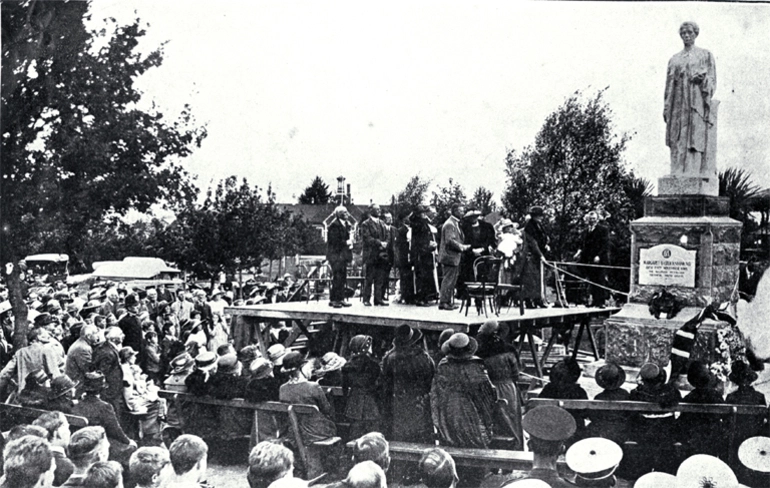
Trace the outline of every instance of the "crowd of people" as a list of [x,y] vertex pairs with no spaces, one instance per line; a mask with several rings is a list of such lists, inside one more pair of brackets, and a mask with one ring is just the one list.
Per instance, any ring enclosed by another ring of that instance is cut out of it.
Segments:
[[[455,203],[451,208],[451,214],[439,229],[434,225],[435,209],[422,205],[399,214],[395,226],[390,212],[382,212],[377,204],[369,206],[368,216],[360,225],[359,232],[363,247],[364,282],[362,299],[365,306],[388,306],[387,290],[391,273],[399,277],[400,303],[421,306],[433,306],[436,301],[440,310],[456,310],[455,297],[463,301],[469,294],[465,283],[483,281],[521,284],[521,292],[516,298],[530,308],[544,308],[548,306],[544,296],[542,264],[551,258],[550,238],[544,220],[547,212],[540,206],[532,207],[522,226],[504,217],[494,225],[482,219],[480,210]],[[606,271],[610,256],[609,230],[603,223],[607,216],[602,210],[589,212],[585,217],[587,229],[580,248],[573,257],[584,278],[591,282],[589,304],[599,307],[605,306],[609,297]],[[353,260],[353,233],[346,207],[340,206],[335,209],[335,217],[328,226],[327,257],[332,273],[332,280],[329,306],[339,308],[351,306],[346,299],[347,268]],[[495,267],[485,258],[494,258],[500,261],[501,272]],[[497,270],[500,276],[490,276]]]

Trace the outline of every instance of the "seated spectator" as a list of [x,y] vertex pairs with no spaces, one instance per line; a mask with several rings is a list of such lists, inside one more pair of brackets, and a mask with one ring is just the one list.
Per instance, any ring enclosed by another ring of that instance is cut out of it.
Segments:
[[342,377],[343,397],[347,399],[344,414],[350,423],[349,436],[358,437],[366,433],[381,429],[381,419],[380,410],[377,400],[379,391],[381,370],[379,362],[372,354],[372,337],[367,335],[356,335],[350,341],[349,345],[350,359],[341,367]]
[[186,378],[185,383],[189,393],[198,396],[208,396],[212,385],[209,381],[213,374],[216,373],[218,358],[216,354],[206,351],[195,357],[196,369]]
[[282,384],[288,379],[288,376],[283,374],[281,370],[283,364],[283,360],[288,351],[286,349],[282,344],[274,344],[267,349],[267,359],[273,364],[274,370],[274,376],[279,379]]
[[283,359],[282,371],[289,376],[289,380],[280,387],[279,394],[280,401],[286,403],[316,405],[320,411],[314,415],[302,415],[299,419],[300,434],[307,447],[309,466],[305,466],[306,478],[313,478],[323,473],[323,466],[320,449],[312,445],[314,442],[327,439],[336,435],[336,427],[332,419],[333,412],[324,391],[318,383],[309,381],[301,371],[305,361],[300,353],[291,351]]
[[[575,434],[577,428],[575,420],[571,414],[562,408],[551,406],[541,406],[530,410],[524,417],[522,422],[523,428],[530,436],[528,444],[529,449],[534,454],[533,468],[524,479],[534,478],[544,481],[553,488],[569,488],[574,486],[558,474],[556,464],[558,457],[564,450],[565,442]],[[502,485],[506,487],[516,486],[516,482]]]
[[110,445],[104,429],[100,426],[90,426],[83,428],[72,434],[68,448],[70,459],[73,463],[74,467],[73,473],[69,478],[62,486],[67,487],[82,486],[88,469],[96,462],[108,461]]
[[4,479],[0,488],[47,488],[52,486],[56,464],[48,442],[44,439],[34,436],[24,436],[18,439],[9,442],[4,449]]
[[[577,400],[588,399],[587,393],[578,383],[582,370],[576,360],[571,358],[565,358],[554,365],[551,370],[550,375],[550,383],[546,384],[539,395],[540,398],[547,398],[569,400]],[[573,442],[585,436],[586,415],[582,412],[571,412],[577,424],[577,431],[575,436],[570,440]]]
[[190,488],[199,486],[204,487],[206,475],[208,447],[204,441],[199,437],[192,435],[182,435],[175,440],[171,445],[169,449],[170,460],[173,468],[174,474],[164,488]]
[[[263,358],[256,358],[249,366],[250,375],[245,386],[244,395],[245,400],[249,402],[256,403],[267,401],[279,401],[279,391],[281,384],[279,380],[273,376],[273,366],[271,362]],[[257,411],[258,428],[259,439],[271,440],[275,438],[278,431],[277,418],[269,412]]]
[[48,400],[51,391],[48,385],[50,379],[42,368],[33,371],[28,374],[25,379],[25,387],[19,394],[17,399],[22,406],[36,408],[43,408]]
[[674,385],[666,382],[667,378],[666,371],[655,364],[651,363],[646,363],[640,370],[639,376],[641,380],[641,384],[630,393],[629,400],[634,401],[643,401],[652,403],[656,403],[664,407],[669,407],[678,404],[682,399],[681,394]]
[[123,470],[120,464],[114,461],[101,461],[93,464],[88,470],[84,479],[83,484],[84,488],[123,488]]
[[[758,379],[757,373],[752,370],[746,362],[739,360],[732,363],[728,379],[738,386],[737,390],[727,395],[725,403],[732,404],[767,406],[765,396],[760,392],[756,391],[751,385]],[[742,415],[740,421],[736,423],[736,430],[732,433],[735,445],[739,445],[748,439],[759,436],[770,436],[770,430],[768,423],[767,415]],[[747,476],[751,479],[758,477],[753,473],[745,474],[741,471],[739,475]],[[766,477],[763,481],[767,481],[768,473],[760,473]],[[738,453],[734,451],[730,453],[735,457]],[[758,484],[755,486],[763,486]]]
[[[241,365],[238,361],[237,356],[233,351],[219,357],[217,367],[217,371],[212,376],[212,387],[209,393],[213,397],[227,400],[235,398],[242,398],[244,395],[245,381],[241,376]],[[220,345],[220,350],[224,347]]]
[[382,434],[378,432],[371,432],[357,439],[354,444],[352,459],[355,464],[367,461],[372,461],[381,467],[386,474],[389,469],[391,460],[389,452],[389,446],[388,442]]
[[261,356],[257,345],[252,344],[244,347],[237,353],[238,360],[241,364],[242,376],[246,377],[250,376],[250,372],[249,368],[252,362]]
[[294,457],[292,452],[287,448],[279,444],[267,441],[263,441],[256,445],[252,450],[249,456],[249,467],[247,473],[247,478],[250,488],[267,488],[276,480],[286,477],[293,477],[293,469]]
[[192,356],[185,351],[172,359],[170,363],[171,370],[168,376],[164,382],[164,389],[176,392],[183,393],[187,393],[187,387],[185,383],[186,378],[192,373],[195,368],[195,361]]
[[618,486],[618,480],[614,473],[623,458],[623,451],[621,447],[611,440],[595,437],[581,440],[573,444],[566,452],[565,459],[567,465],[575,474],[574,485],[579,487],[610,488]]
[[7,443],[25,436],[33,436],[47,439],[48,435],[48,431],[44,427],[28,424],[20,424],[22,425],[17,425],[11,428],[5,440]]
[[62,375],[55,378],[51,381],[51,389],[48,400],[44,406],[46,410],[55,411],[59,411],[66,414],[70,414],[74,406],[74,396],[77,385],[66,375]]
[[740,460],[740,464],[733,464],[736,470],[736,474],[742,485],[740,486],[765,487],[770,486],[770,437],[756,436],[747,439],[741,443],[737,451],[736,457]]
[[69,479],[74,471],[74,465],[71,460],[67,457],[66,450],[69,444],[71,438],[70,427],[66,417],[63,413],[56,411],[54,412],[47,412],[36,419],[32,424],[46,429],[48,434],[47,438],[56,463],[56,467],[53,484],[55,486],[59,486]]
[[147,376],[143,372],[136,364],[136,360],[138,353],[130,347],[123,347],[119,352],[119,356],[123,373],[123,394],[126,405],[131,413],[145,415],[153,407],[153,403],[158,403],[157,388],[153,383],[148,384]]
[[[717,456],[725,454],[720,439],[724,433],[722,417],[718,415],[712,415],[696,413],[682,413],[677,422],[680,438],[689,448],[689,454],[708,454]],[[724,403],[721,392],[716,389],[716,380],[706,365],[698,361],[693,361],[688,369],[687,380],[695,389],[684,397],[683,401],[687,403],[706,404],[720,404]]]
[[346,360],[333,352],[326,352],[316,363],[316,367],[313,373],[314,378],[320,385],[342,387],[342,373],[341,369],[345,366]]
[[349,488],[387,488],[385,474],[382,468],[372,461],[365,461],[355,465],[349,472],[344,484]]
[[173,473],[173,469],[171,466],[168,451],[160,447],[141,447],[131,455],[129,462],[129,473],[131,481],[136,488],[160,488],[169,480]]
[[[593,411],[589,413],[590,422],[586,430],[588,437],[600,437],[612,440],[617,443],[624,443],[626,434],[626,424],[629,416],[625,413],[618,411],[609,411],[605,412]],[[625,371],[618,365],[614,363],[607,363],[596,371],[595,378],[596,384],[604,390],[595,396],[594,400],[613,401],[628,401],[630,396],[628,391],[622,388],[626,378]]]
[[234,348],[233,344],[229,343],[225,343],[218,346],[216,350],[216,354],[221,358],[223,356],[230,354],[236,354],[235,348]]
[[110,452],[110,459],[121,460],[127,462],[130,455],[136,448],[136,442],[127,437],[118,421],[113,406],[99,398],[106,387],[104,376],[100,372],[87,373],[84,382],[85,396],[73,409],[73,414],[87,418],[90,425],[99,425],[103,427],[109,440]]
[[428,488],[454,488],[459,481],[454,460],[447,452],[439,448],[433,448],[424,451],[420,460],[418,467],[420,474],[421,483]]

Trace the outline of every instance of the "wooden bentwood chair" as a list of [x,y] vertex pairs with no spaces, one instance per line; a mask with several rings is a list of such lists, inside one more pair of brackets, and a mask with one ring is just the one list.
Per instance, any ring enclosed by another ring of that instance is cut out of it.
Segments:
[[480,256],[474,260],[473,266],[474,276],[474,281],[465,283],[466,288],[466,292],[459,310],[462,313],[464,307],[466,317],[472,302],[477,303],[477,311],[480,315],[482,309],[486,318],[488,316],[487,309],[487,304],[492,312],[498,313],[498,309],[496,305],[496,292],[499,281],[500,271],[503,260],[492,256]]

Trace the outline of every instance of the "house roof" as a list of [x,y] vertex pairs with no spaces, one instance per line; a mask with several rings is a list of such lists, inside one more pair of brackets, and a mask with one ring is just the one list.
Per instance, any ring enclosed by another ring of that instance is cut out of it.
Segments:
[[151,279],[163,273],[182,273],[179,269],[169,267],[161,258],[145,257],[126,257],[123,261],[115,262],[104,262],[96,267],[93,274],[94,277],[110,278],[121,279]]

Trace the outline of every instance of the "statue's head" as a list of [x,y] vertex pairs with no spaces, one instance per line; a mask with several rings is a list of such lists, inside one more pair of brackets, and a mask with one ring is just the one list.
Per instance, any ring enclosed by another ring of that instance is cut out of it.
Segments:
[[699,34],[699,26],[694,22],[690,21],[686,21],[681,24],[679,29],[679,33],[685,45],[692,45],[695,39]]

